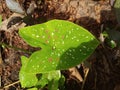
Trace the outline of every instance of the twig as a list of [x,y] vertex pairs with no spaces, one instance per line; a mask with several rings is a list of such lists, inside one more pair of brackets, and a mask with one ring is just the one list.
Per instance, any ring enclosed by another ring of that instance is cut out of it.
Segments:
[[31,54],[32,52],[19,48],[18,48],[14,46],[8,45],[4,43],[1,43],[0,41],[0,46],[2,46],[2,45],[9,48],[14,48],[12,49],[18,50]]
[[13,83],[5,86],[2,88],[6,89],[4,88],[9,88],[9,87],[19,83],[21,81],[17,81]]
[[83,78],[82,77],[76,68],[77,67],[72,67],[74,68],[70,68],[69,71],[71,72],[71,76],[73,76],[79,80],[81,82],[83,82]]
[[89,67],[88,69],[87,67],[84,79],[82,84],[81,89],[82,90],[84,89],[84,87],[87,77],[89,71]]

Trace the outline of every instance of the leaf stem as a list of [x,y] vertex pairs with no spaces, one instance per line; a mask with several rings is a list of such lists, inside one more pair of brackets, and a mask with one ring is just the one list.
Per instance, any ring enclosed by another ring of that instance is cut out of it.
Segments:
[[1,43],[0,41],[0,46],[4,46],[10,48],[17,50],[19,50],[25,52],[29,54],[31,54],[33,53],[24,49],[13,46],[5,44],[7,43]]

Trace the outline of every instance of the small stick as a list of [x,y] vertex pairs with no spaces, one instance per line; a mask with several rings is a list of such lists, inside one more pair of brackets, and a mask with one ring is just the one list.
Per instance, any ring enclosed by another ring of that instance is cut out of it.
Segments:
[[87,77],[89,71],[89,67],[88,69],[87,67],[84,79],[82,84],[81,89],[82,90],[84,89],[84,87]]
[[2,88],[6,89],[4,88],[9,88],[9,87],[14,85],[20,83],[20,81],[17,81],[13,83],[5,86]]

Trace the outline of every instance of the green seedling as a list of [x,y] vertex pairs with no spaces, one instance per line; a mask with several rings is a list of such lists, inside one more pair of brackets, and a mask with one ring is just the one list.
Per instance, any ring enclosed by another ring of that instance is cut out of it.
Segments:
[[103,36],[106,38],[105,41],[110,48],[114,48],[118,46],[119,46],[120,40],[120,32],[113,29],[106,28],[106,31],[103,32]]
[[[47,78],[42,86],[47,83],[49,88],[49,90],[57,90],[56,88],[54,89],[51,83],[57,84],[57,85],[54,86],[58,87],[58,84],[56,82],[58,82],[61,77],[60,71],[58,70],[64,70],[75,66],[79,64],[83,61],[87,59],[93,52],[98,45],[99,43],[97,39],[89,32],[85,29],[71,22],[62,20],[52,20],[45,23],[27,27],[23,28],[20,29],[19,33],[22,38],[30,45],[34,47],[41,48],[41,50],[39,50],[33,53],[29,58],[24,57],[20,58],[22,59],[22,68],[21,68],[19,76],[20,76],[20,81],[22,85],[22,87],[30,87],[38,85],[39,80],[40,81],[36,76],[38,74],[42,73],[43,80],[45,76],[47,73]],[[53,73],[52,75],[50,72],[59,74],[59,78],[55,78]],[[49,74],[52,78],[52,80],[48,80]],[[41,81],[42,82],[45,80]]]

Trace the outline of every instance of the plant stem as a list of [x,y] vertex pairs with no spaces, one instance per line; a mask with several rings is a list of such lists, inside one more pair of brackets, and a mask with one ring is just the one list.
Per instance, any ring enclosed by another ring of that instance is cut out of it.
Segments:
[[89,68],[87,68],[86,71],[84,78],[82,85],[81,90],[84,90],[84,86],[86,81],[89,70]]
[[2,43],[0,41],[0,46],[4,46],[10,48],[17,50],[19,50],[25,52],[29,54],[31,54],[33,53],[24,49],[19,48],[14,46],[6,45],[8,44]]

